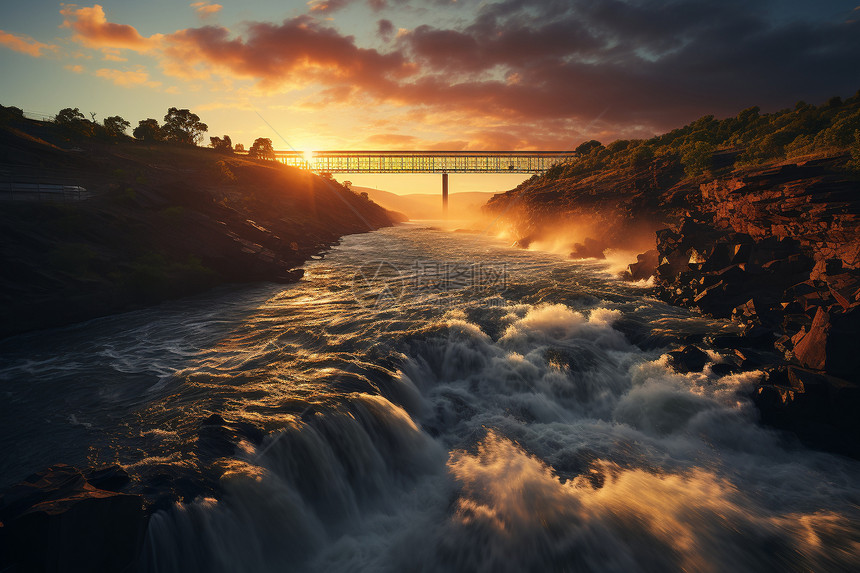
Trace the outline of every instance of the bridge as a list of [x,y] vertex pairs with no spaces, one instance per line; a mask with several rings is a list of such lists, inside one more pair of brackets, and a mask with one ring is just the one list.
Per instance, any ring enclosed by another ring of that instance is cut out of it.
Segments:
[[320,173],[377,173],[381,174],[398,173],[442,173],[442,188],[443,210],[447,215],[448,197],[448,173],[542,173],[554,165],[577,158],[577,154],[572,151],[316,151],[309,153],[298,151],[275,151],[275,159],[284,164]]

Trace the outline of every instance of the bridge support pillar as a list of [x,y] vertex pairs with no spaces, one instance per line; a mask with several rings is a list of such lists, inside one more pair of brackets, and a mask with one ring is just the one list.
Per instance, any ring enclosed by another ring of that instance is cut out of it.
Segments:
[[442,177],[442,202],[443,218],[448,219],[448,174],[443,172]]

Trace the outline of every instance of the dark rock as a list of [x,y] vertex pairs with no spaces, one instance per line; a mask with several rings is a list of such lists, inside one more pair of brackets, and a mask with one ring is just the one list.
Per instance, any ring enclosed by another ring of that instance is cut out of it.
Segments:
[[526,249],[530,246],[534,239],[532,236],[524,236],[515,241],[513,245],[515,247]]
[[609,246],[604,243],[591,238],[586,238],[583,243],[577,243],[573,245],[569,258],[574,259],[592,258],[601,259],[605,259],[604,250]]
[[86,477],[87,481],[96,488],[108,491],[119,492],[130,483],[130,476],[120,465],[112,465],[90,471]]
[[843,269],[843,262],[839,259],[821,259],[815,263],[809,278],[813,280],[819,280],[828,275],[838,274]]
[[676,371],[683,374],[694,372],[701,372],[710,359],[708,355],[696,346],[689,345],[678,351],[669,352],[670,360],[671,364]]
[[24,481],[11,487],[3,493],[0,509],[5,550],[0,558],[0,567],[8,567],[10,571],[83,572],[119,572],[132,570],[138,556],[146,526],[142,497],[106,491],[89,484],[78,469],[59,463],[44,471],[30,476]]
[[637,262],[628,265],[628,272],[630,280],[637,281],[642,280],[646,280],[656,273],[659,260],[659,252],[655,249],[653,249],[641,254],[637,255]]
[[796,367],[790,366],[776,369],[770,373],[765,381],[754,392],[752,397],[764,423],[792,432],[806,445],[828,451],[832,451],[857,458],[860,457],[860,420],[856,414],[860,406],[860,386],[839,378]]
[[212,414],[200,422],[201,424],[195,446],[199,457],[204,458],[215,458],[228,457],[234,455],[240,441],[245,440],[256,445],[260,445],[265,435],[259,428],[248,422],[230,422],[217,414]]

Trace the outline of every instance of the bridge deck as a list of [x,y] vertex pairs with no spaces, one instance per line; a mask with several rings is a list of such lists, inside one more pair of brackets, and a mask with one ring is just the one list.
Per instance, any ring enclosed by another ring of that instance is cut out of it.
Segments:
[[572,151],[486,151],[482,152],[460,151],[315,151],[309,157],[301,151],[275,151],[275,159],[288,165],[323,173],[541,173],[555,164],[576,158],[577,154]]

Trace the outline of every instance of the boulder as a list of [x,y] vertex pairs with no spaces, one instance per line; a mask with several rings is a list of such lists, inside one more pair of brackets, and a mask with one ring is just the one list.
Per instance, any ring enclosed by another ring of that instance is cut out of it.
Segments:
[[117,572],[132,571],[136,563],[146,526],[142,497],[98,489],[88,482],[79,470],[64,464],[57,464],[44,471],[29,476],[26,480],[7,489],[0,500],[0,520],[3,524],[2,534],[5,550],[0,558],[0,569],[15,571],[62,572]]
[[634,281],[646,280],[655,274],[657,270],[659,255],[657,249],[653,249],[641,254],[637,255],[637,262],[628,265],[629,278]]
[[701,372],[710,359],[709,355],[694,345],[689,345],[678,351],[669,352],[670,362],[674,369],[678,372],[684,374],[692,372]]
[[753,401],[760,413],[762,422],[795,433],[807,446],[860,458],[860,419],[856,414],[860,409],[860,385],[835,377],[793,366],[773,369],[753,393]]
[[809,330],[800,332],[793,338],[794,346],[794,356],[802,366],[816,370],[823,371],[850,380],[859,380],[857,351],[860,346],[860,304],[855,303],[844,311],[839,307],[818,307]]
[[600,242],[590,237],[585,239],[583,243],[575,243],[572,248],[569,258],[574,259],[592,258],[599,259],[605,259],[604,251],[607,247],[606,243]]

